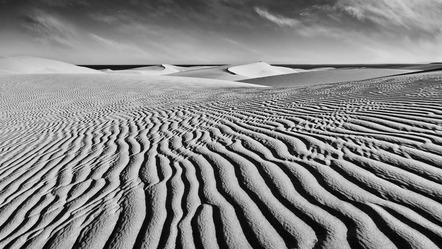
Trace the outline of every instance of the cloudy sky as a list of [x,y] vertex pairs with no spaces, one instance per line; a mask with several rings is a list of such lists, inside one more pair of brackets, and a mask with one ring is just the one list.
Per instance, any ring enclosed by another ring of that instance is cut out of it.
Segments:
[[442,0],[0,0],[0,56],[27,55],[47,57],[79,64],[153,64],[164,63],[187,64],[222,63],[242,63],[262,60],[271,63],[358,63],[421,62],[442,61]]

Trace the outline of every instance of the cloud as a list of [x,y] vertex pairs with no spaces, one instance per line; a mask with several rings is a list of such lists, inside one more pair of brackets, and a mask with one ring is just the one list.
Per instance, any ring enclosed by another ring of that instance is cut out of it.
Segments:
[[282,26],[294,27],[298,26],[302,23],[296,19],[285,17],[277,14],[273,14],[266,10],[258,7],[255,7],[255,11],[257,14],[273,23],[277,24],[279,26],[284,27]]
[[29,32],[32,34],[35,39],[43,43],[64,47],[72,47],[72,42],[75,36],[74,28],[66,22],[41,10],[33,10],[32,13],[24,17],[22,26]]
[[339,0],[336,6],[350,15],[355,17],[360,20],[365,21],[369,21],[388,30],[396,28],[400,28],[412,31],[412,30],[419,31],[419,30],[430,33],[433,32],[442,32],[442,0],[378,0],[374,1],[360,0]]
[[408,39],[412,41],[419,42],[427,41],[436,42],[442,33],[442,0],[339,0],[321,1],[319,0],[307,6],[296,6],[293,2],[287,3],[278,2],[274,4],[263,5],[254,9],[259,16],[282,27],[293,27],[296,34],[307,37],[322,36],[348,41],[353,38],[361,39],[380,40],[399,43],[403,40]]
[[148,54],[147,52],[136,45],[132,44],[128,44],[109,39],[110,38],[105,38],[96,34],[95,34],[90,33],[90,37],[99,43],[108,47],[118,50],[134,52],[138,54],[146,55]]
[[[326,48],[332,51],[342,48],[344,54],[352,54],[364,44],[376,51],[388,51],[380,53],[380,57],[388,57],[396,46],[408,51],[416,47],[429,52],[428,58],[440,57],[439,48],[442,44],[442,0],[205,0],[130,0],[126,1],[116,0],[0,0],[0,36],[4,37],[2,46],[7,39],[13,40],[14,35],[24,43],[33,43],[29,46],[40,51],[42,43],[49,44],[46,49],[61,47],[74,48],[68,51],[82,50],[93,51],[118,58],[129,58],[149,52],[151,58],[164,58],[170,55],[170,61],[176,60],[176,54],[190,57],[192,53],[210,53],[223,46],[226,51],[245,51],[251,56],[277,51],[283,47],[268,45],[283,44],[294,51],[298,48],[312,54],[318,53],[316,49]],[[217,35],[227,37],[232,40],[214,39]],[[248,46],[257,51],[247,51]],[[375,53],[365,48],[370,55]],[[218,52],[217,58],[223,58]]]
[[114,24],[118,23],[122,21],[120,17],[116,15],[108,15],[100,13],[90,13],[89,17],[90,16],[93,20],[96,20],[103,23],[110,24]]
[[34,4],[46,6],[51,7],[65,7],[78,6],[82,5],[85,6],[89,5],[87,1],[85,0],[34,0]]
[[351,6],[341,6],[342,10],[346,12],[350,15],[355,17],[359,20],[363,20],[364,18],[364,14],[362,9],[360,8],[355,7]]

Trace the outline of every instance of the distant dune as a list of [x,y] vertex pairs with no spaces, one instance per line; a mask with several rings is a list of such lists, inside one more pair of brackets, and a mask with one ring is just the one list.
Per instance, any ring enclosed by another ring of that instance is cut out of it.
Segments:
[[[0,75],[0,248],[290,248],[439,248],[442,240],[442,73],[426,73],[353,82],[283,88],[271,88],[236,82],[178,77],[113,74],[93,74]],[[332,80],[395,74],[399,71],[369,71],[365,73],[361,70],[313,72],[317,78],[311,82],[327,83],[327,73]],[[268,78],[274,86],[277,79],[299,79],[301,73]]]
[[65,62],[37,57],[20,56],[18,57],[8,57],[4,58],[0,57],[0,74],[50,74],[54,73],[61,74],[59,73],[69,74],[74,73],[91,74],[89,73],[96,74],[101,73],[101,72],[91,69],[70,64]]
[[350,68],[348,69],[341,69],[319,70],[311,70],[304,72],[275,76],[252,79],[246,79],[241,81],[244,82],[268,86],[277,87],[304,86],[315,84],[335,83],[342,82],[363,80],[402,74],[420,71],[415,69],[411,70],[389,69],[363,68]]
[[236,81],[247,79],[248,79],[248,77],[239,75],[237,75],[228,71],[229,66],[231,65],[224,65],[222,66],[216,66],[202,69],[194,70],[190,70],[182,72],[171,74],[171,76],[188,77],[198,78],[215,79],[225,80]]
[[274,66],[264,62],[258,62],[256,63],[245,64],[237,65],[228,65],[213,67],[203,68],[199,69],[195,68],[182,72],[171,74],[173,76],[190,77],[203,78],[218,79],[236,81],[269,76],[281,75],[286,74],[297,73],[307,71],[300,69],[295,69],[284,67]]
[[150,75],[155,76],[164,75],[168,75],[181,72],[196,70],[208,68],[207,66],[184,67],[183,67],[167,64],[163,64],[160,66],[156,66],[142,67],[130,69],[120,70],[108,70],[105,72],[110,73],[116,73],[131,74]]
[[432,64],[427,64],[415,65],[402,67],[402,69],[408,70],[412,70],[429,71],[434,71],[438,70],[442,71],[442,63],[430,63]]
[[295,73],[305,71],[300,69],[297,70],[285,67],[283,67],[273,66],[267,63],[263,62],[257,62],[259,63],[255,63],[244,65],[229,67],[227,70],[232,73],[250,78],[255,78],[271,76],[287,74]]

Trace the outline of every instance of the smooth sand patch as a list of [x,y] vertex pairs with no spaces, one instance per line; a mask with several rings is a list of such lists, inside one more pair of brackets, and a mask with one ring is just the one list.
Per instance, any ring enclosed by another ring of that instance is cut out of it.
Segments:
[[256,78],[272,76],[288,74],[297,73],[305,70],[299,69],[294,69],[285,67],[275,66],[269,64],[264,62],[259,62],[255,63],[229,67],[227,70],[232,73],[237,75],[244,76],[250,78]]
[[69,74],[74,74],[78,73],[85,74],[99,74],[102,72],[95,70],[91,69],[70,64],[65,62],[37,57],[19,56],[17,57],[10,57],[0,58],[0,74],[55,74],[53,73],[62,74],[60,73]]

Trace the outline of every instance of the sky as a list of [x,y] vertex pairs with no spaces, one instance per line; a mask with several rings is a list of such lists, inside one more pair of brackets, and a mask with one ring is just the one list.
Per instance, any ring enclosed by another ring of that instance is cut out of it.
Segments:
[[276,64],[335,64],[358,63],[416,63],[442,61],[442,0],[0,0],[0,56],[29,55],[56,59],[78,64],[224,64],[263,61]]

